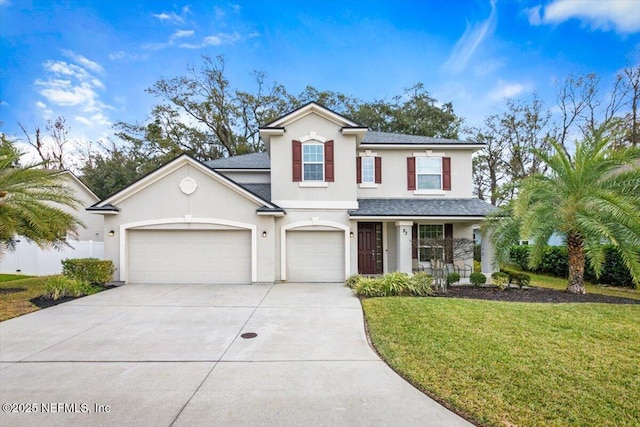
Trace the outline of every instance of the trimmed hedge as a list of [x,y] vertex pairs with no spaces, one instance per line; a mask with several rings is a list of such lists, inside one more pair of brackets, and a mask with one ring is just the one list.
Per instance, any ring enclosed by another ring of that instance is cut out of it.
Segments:
[[487,278],[486,277],[483,273],[477,272],[471,273],[470,280],[470,281],[473,285],[477,287],[482,285],[486,283]]
[[[528,268],[530,246],[512,246],[510,249],[510,258],[511,262],[522,270],[552,275],[558,277],[568,278],[568,252],[566,247],[556,246],[548,246],[544,252],[540,264],[534,269]],[[605,260],[600,278],[596,278],[593,270],[587,261],[585,267],[585,280],[593,283],[608,284],[619,286],[634,286],[630,273],[623,261],[617,248],[611,244],[604,247],[605,255]]]
[[517,284],[521,288],[530,284],[530,276],[525,273],[521,273],[506,269],[502,269],[499,271],[507,275],[509,285],[513,283]]
[[112,280],[113,274],[116,271],[112,261],[108,260],[100,260],[96,258],[83,258],[81,259],[68,259],[62,260],[63,272],[65,276],[85,283],[102,285]]
[[408,296],[427,296],[433,294],[433,278],[425,272],[420,272],[416,273],[411,276],[405,273],[397,272],[393,272],[380,277],[375,278],[356,275],[350,277],[345,283],[346,286],[351,288],[358,296],[367,297]]

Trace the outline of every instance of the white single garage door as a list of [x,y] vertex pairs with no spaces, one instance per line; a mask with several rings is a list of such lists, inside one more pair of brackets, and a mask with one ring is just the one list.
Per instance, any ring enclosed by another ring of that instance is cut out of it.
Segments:
[[286,235],[287,267],[287,282],[341,282],[345,281],[344,238],[344,232],[340,231],[287,231]]
[[205,283],[228,284],[251,284],[251,235],[249,230],[129,230],[128,235],[128,282],[133,283],[173,283],[200,284]]

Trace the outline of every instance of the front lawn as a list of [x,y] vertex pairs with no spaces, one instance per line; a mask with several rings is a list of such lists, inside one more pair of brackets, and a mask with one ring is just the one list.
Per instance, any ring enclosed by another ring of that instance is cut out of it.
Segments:
[[[39,308],[29,301],[31,299],[43,295],[46,287],[46,277],[33,277],[23,278],[26,276],[4,275],[0,275],[0,321],[1,321],[39,310]],[[12,280],[7,280],[9,276],[17,276]]]
[[[620,287],[599,285],[586,282],[585,285],[587,293],[591,293],[600,294],[633,299],[640,299],[640,290],[627,287]],[[531,279],[531,285],[534,286],[550,288],[560,290],[565,290],[567,287],[567,279],[528,272],[523,272],[530,275]]]
[[556,426],[640,426],[640,305],[515,303],[447,298],[373,298],[362,301],[373,344],[387,363],[416,386],[473,422],[481,425]]

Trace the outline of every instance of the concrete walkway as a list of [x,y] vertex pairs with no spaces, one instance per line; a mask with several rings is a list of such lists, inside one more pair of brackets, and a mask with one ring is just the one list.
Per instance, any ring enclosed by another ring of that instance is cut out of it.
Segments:
[[[0,422],[2,426],[76,425],[147,426],[470,426],[466,421],[442,407],[405,382],[381,361],[366,342],[360,302],[341,284],[279,284],[272,286],[177,285],[128,285],[0,323]],[[246,339],[240,336],[253,331],[258,337]]]

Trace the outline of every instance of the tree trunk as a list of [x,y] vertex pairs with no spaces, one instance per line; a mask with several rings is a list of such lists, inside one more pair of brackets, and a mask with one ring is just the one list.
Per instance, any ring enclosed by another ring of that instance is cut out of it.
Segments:
[[585,265],[584,242],[582,236],[578,233],[572,232],[567,235],[569,274],[567,292],[577,294],[586,294],[586,290],[584,284],[584,271]]

